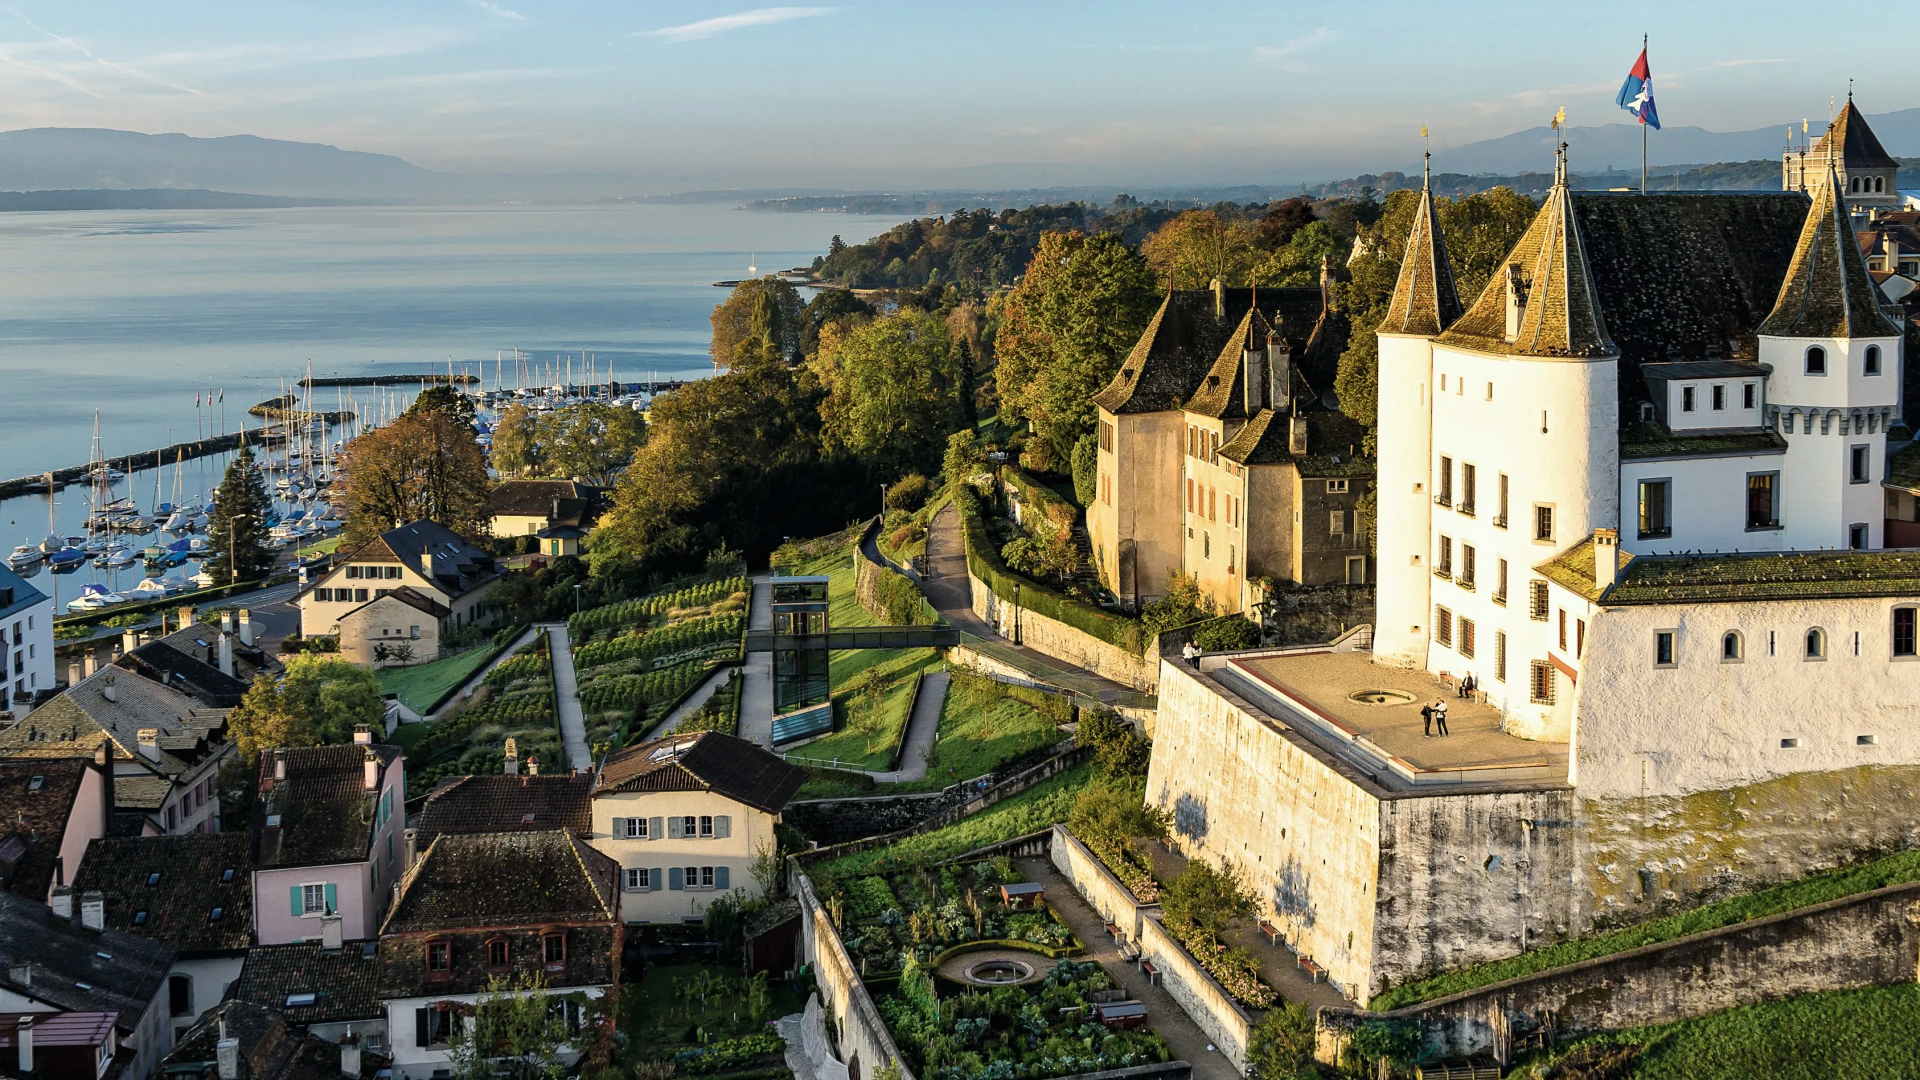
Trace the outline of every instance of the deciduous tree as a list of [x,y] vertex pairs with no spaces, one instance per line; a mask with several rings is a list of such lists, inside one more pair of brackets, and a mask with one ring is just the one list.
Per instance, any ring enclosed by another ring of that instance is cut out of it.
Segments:
[[429,519],[465,536],[482,535],[487,521],[486,499],[490,484],[485,461],[472,428],[442,409],[414,410],[348,443],[342,456],[347,509],[346,544],[360,544],[398,525],[422,519]]
[[492,443],[491,464],[501,475],[516,476],[525,474],[537,467],[539,461],[536,417],[526,405],[516,403],[509,406],[501,412],[494,426]]
[[945,322],[918,310],[902,309],[892,314],[852,326],[845,334],[826,334],[815,366],[828,393],[822,408],[826,448],[847,453],[865,463],[874,475],[888,480],[915,471],[931,471],[940,458],[949,434],[964,424],[960,379]]
[[385,712],[378,679],[369,671],[337,657],[304,654],[291,657],[282,676],[258,676],[240,704],[229,713],[228,727],[241,754],[253,759],[262,750],[279,747],[326,745],[350,742],[356,725],[382,726]]
[[643,415],[631,409],[597,402],[585,402],[549,413],[539,419],[536,430],[538,457],[537,474],[566,479],[575,479],[602,487],[611,485],[621,470],[626,467],[645,440],[646,433]]
[[723,368],[732,367],[751,360],[790,360],[800,356],[803,303],[796,287],[777,276],[769,276],[742,281],[711,315],[712,335],[710,353],[715,363]]
[[1214,210],[1189,210],[1172,219],[1145,240],[1140,250],[1162,283],[1176,289],[1205,288],[1216,278],[1229,286],[1240,287],[1249,284],[1249,275],[1258,258],[1255,227],[1245,221],[1227,220]]

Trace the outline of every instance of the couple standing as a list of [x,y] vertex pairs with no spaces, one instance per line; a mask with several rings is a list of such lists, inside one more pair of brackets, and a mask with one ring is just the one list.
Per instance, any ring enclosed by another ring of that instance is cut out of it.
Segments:
[[1422,707],[1421,713],[1423,720],[1423,737],[1433,737],[1436,725],[1440,737],[1448,737],[1447,714],[1448,707],[1444,699],[1436,698],[1433,702]]

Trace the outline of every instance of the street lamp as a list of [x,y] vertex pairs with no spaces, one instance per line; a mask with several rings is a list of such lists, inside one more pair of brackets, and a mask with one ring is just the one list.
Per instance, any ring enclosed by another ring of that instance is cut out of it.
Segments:
[[581,585],[576,583],[573,587],[576,597],[576,615],[581,611]]
[[238,520],[251,520],[252,515],[243,513],[230,515],[229,522],[229,541],[228,586],[237,583],[238,579],[236,557],[235,526]]
[[1021,645],[1020,622],[1020,601],[1021,583],[1017,580],[1014,584],[1014,626],[1013,641],[1016,646]]

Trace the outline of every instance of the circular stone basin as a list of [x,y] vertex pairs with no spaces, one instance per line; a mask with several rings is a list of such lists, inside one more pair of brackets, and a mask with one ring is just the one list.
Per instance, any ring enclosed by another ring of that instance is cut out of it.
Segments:
[[1413,694],[1404,691],[1391,689],[1365,689],[1352,692],[1347,695],[1349,699],[1357,703],[1374,706],[1392,706],[1412,703],[1415,699]]
[[1011,985],[1020,983],[1032,978],[1034,974],[1032,966],[1022,961],[1000,958],[995,958],[979,962],[964,969],[963,976],[969,982],[985,986]]

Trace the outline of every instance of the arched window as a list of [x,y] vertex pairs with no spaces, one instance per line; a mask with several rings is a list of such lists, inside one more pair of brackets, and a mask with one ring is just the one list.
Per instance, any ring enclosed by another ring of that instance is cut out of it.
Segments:
[[1826,363],[1826,354],[1824,348],[1816,345],[1808,348],[1805,355],[1805,373],[1811,375],[1825,375],[1827,370]]
[[1877,193],[1884,192],[1885,177],[1877,177],[1874,181],[1874,191]]
[[508,965],[510,957],[509,943],[505,937],[493,937],[486,942],[487,952],[487,961],[489,969],[505,969]]
[[1879,345],[1870,345],[1865,349],[1863,370],[1865,375],[1879,375],[1881,371],[1881,351]]
[[1826,636],[1823,629],[1815,627],[1806,631],[1805,642],[1806,653],[1805,660],[1824,660],[1826,656]]
[[1859,177],[1854,177],[1849,179],[1849,191],[1856,194],[1859,190]]
[[1723,636],[1722,645],[1722,662],[1738,662],[1742,660],[1744,655],[1743,639],[1739,631],[1729,631]]

